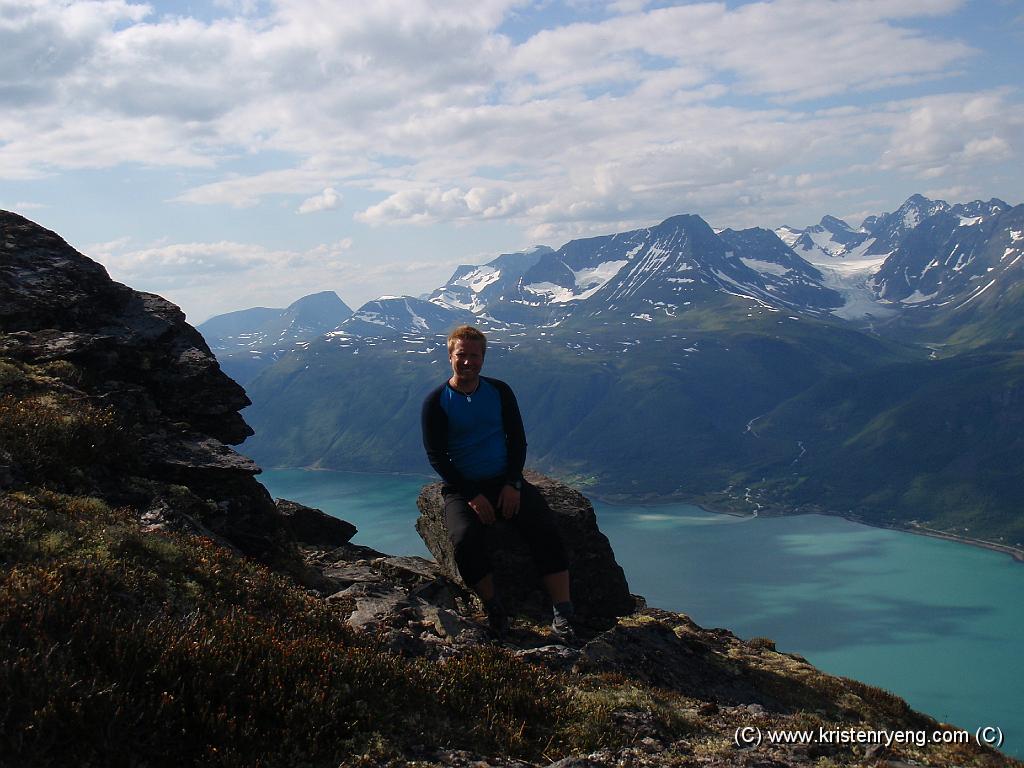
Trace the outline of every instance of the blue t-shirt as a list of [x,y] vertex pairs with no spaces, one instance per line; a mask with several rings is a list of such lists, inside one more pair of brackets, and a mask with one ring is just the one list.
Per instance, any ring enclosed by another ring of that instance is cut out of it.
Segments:
[[447,449],[454,467],[469,480],[482,480],[505,475],[508,460],[506,439],[502,417],[501,399],[498,389],[481,377],[477,390],[469,397],[446,385],[440,390],[441,406],[448,419]]

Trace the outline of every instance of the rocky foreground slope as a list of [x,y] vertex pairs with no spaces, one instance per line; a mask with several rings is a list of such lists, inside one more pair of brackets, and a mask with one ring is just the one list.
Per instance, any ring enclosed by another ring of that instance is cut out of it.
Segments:
[[[0,765],[221,765],[230,766],[445,765],[677,766],[1008,765],[1003,755],[972,744],[850,744],[821,734],[885,729],[889,733],[952,733],[885,691],[819,672],[798,656],[777,651],[769,639],[740,640],[725,629],[703,629],[684,616],[646,607],[629,592],[582,496],[552,481],[541,482],[564,520],[579,532],[570,543],[577,572],[597,574],[575,584],[584,615],[578,643],[554,645],[525,594],[509,648],[487,643],[473,599],[438,562],[389,556],[351,543],[352,526],[291,502],[272,500],[255,478],[258,468],[230,448],[248,433],[238,411],[247,402],[243,392],[220,372],[206,345],[172,304],[110,281],[103,270],[51,233],[13,214],[0,215],[0,726]],[[770,728],[816,733],[806,744],[767,744]],[[424,538],[439,540],[431,526],[432,490],[420,497]],[[736,746],[736,733],[745,728],[764,735],[760,746]]]

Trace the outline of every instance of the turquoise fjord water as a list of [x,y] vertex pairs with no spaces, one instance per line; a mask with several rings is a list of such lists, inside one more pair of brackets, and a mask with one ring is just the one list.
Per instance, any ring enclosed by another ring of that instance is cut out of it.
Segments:
[[[832,517],[741,518],[709,513],[691,505],[628,506],[596,503],[599,524],[610,540],[633,591],[646,597],[651,605],[686,613],[701,625],[726,627],[742,637],[766,636],[775,640],[779,649],[802,654],[821,669],[883,687],[905,698],[915,708],[968,729],[994,725],[1004,731],[1004,752],[1024,758],[1024,712],[1020,706],[1024,683],[1024,664],[1018,639],[1024,634],[1024,566],[1005,555],[951,542],[867,527]],[[260,478],[274,495],[318,507],[354,523],[360,530],[353,541],[390,553],[429,556],[414,529],[416,495],[428,477],[269,469]]]

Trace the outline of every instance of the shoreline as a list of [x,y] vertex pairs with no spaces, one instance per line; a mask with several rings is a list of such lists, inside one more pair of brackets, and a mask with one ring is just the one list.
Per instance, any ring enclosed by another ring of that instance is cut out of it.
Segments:
[[[1010,556],[1015,562],[1024,563],[1024,549],[1010,545],[947,532],[918,525],[889,525],[867,521],[857,516],[821,510],[811,511],[782,511],[774,510],[762,516],[771,517],[790,517],[812,514],[841,518],[850,522],[880,529],[914,534],[980,548]],[[605,495],[586,491],[571,483],[567,483],[592,501],[596,500],[614,506],[630,506],[655,507],[676,503],[689,504],[711,514],[720,514],[742,518],[756,518],[761,516],[758,511],[748,512],[720,507],[712,502],[679,496],[663,496],[655,498],[648,496],[624,497],[620,495]],[[416,473],[381,470],[351,470],[320,467],[276,467],[261,467],[261,473],[265,470],[298,470],[314,472],[333,472],[351,474],[381,476],[396,476],[422,478],[426,484],[437,479]]]
[[746,518],[769,517],[793,517],[810,514],[841,518],[850,522],[874,528],[924,536],[979,548],[1010,556],[1015,562],[1024,563],[1024,549],[1010,545],[947,532],[918,525],[889,525],[867,521],[860,517],[822,510],[810,511],[782,511],[774,510],[766,514],[759,514],[756,510],[750,513],[716,506],[710,502],[677,496],[668,496],[658,500],[642,497],[631,499],[618,496],[612,497],[593,494],[588,497],[613,506],[629,506],[657,507],[665,504],[682,503],[691,505],[711,514],[722,514],[734,517]]
[[1010,545],[1006,545],[975,538],[960,536],[921,526],[910,526],[905,528],[901,527],[891,527],[890,530],[897,530],[968,545],[1009,555],[1015,562],[1024,563],[1024,550]]

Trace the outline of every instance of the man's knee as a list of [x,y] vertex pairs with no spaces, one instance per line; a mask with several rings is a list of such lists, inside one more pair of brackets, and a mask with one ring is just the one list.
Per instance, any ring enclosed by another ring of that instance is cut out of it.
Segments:
[[461,561],[473,556],[473,554],[482,550],[482,537],[477,535],[472,535],[467,531],[461,536],[450,535],[454,555],[457,561]]
[[453,553],[456,566],[466,585],[471,587],[492,571],[487,551],[484,530],[476,515],[461,496],[455,496],[445,498],[445,522]]
[[455,494],[443,496],[445,525],[454,543],[455,542],[473,534],[473,530],[478,526],[478,519],[466,500],[460,495]]

